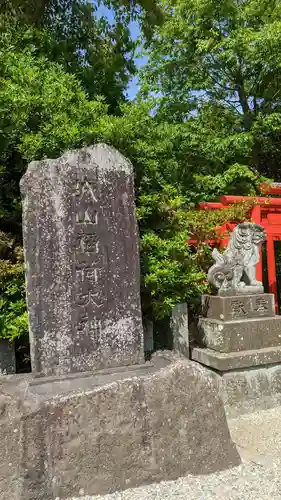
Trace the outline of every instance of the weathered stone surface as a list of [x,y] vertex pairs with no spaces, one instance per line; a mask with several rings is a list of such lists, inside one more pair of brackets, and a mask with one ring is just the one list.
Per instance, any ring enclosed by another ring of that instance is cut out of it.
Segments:
[[256,295],[247,295],[230,297],[226,297],[206,295],[202,295],[202,312],[204,317],[223,321],[254,318],[259,317],[271,317],[275,316],[274,294],[258,294]]
[[219,371],[228,371],[237,369],[253,367],[263,365],[267,365],[279,363],[281,364],[281,346],[277,347],[272,347],[255,350],[225,353],[218,352],[207,348],[203,348],[193,347],[191,353],[191,359]]
[[[4,386],[1,377],[0,388],[0,433],[1,437],[0,442],[0,500],[12,499],[11,500],[21,498],[19,494],[21,490],[22,482],[22,478],[19,472],[23,466],[21,462],[20,444],[21,428],[21,413],[22,415],[21,401],[14,397],[13,394],[6,393],[4,382]],[[14,380],[17,376],[13,376]]]
[[144,351],[147,353],[152,353],[154,349],[154,326],[152,321],[147,320],[144,324]]
[[201,318],[199,325],[199,332],[198,339],[204,346],[219,352],[231,352],[260,349],[268,347],[281,346],[281,315],[269,318],[259,318],[244,320],[227,321],[215,320],[207,318]]
[[188,314],[188,308],[186,303],[182,303],[177,305],[172,311],[171,319],[170,324],[171,329],[173,338],[173,348],[180,353],[186,357],[190,359],[189,344],[189,337]]
[[16,372],[15,346],[12,344],[6,339],[0,339],[0,374],[11,374]]
[[248,222],[242,222],[236,226],[230,236],[226,250],[222,254],[215,248],[212,253],[215,264],[209,270],[207,275],[209,280],[218,290],[218,294],[223,296],[225,295],[248,294],[263,293],[264,291],[262,283],[256,280],[256,266],[259,261],[259,247],[266,238],[265,230],[262,225]]
[[32,375],[17,377],[15,381],[10,377],[4,377],[0,386],[5,410],[0,416],[1,442],[0,447],[0,500],[48,500],[62,497],[111,492],[149,482],[175,478],[190,473],[197,474],[213,472],[240,464],[240,458],[230,436],[222,403],[211,377],[204,368],[183,358],[178,358],[171,361],[159,357],[155,366],[138,367],[132,372],[99,374],[90,376],[34,379]]
[[151,436],[153,442],[152,453],[153,463],[157,464],[158,470],[154,478],[161,481],[164,477],[175,478],[189,473],[196,474],[205,474],[215,470],[228,468],[239,461],[237,452],[229,438],[228,430],[225,426],[225,416],[221,401],[214,389],[212,378],[207,376],[206,370],[187,360],[180,358],[177,362],[144,381],[144,390]]
[[132,164],[113,148],[100,144],[86,149],[67,153],[58,159],[31,163],[21,182],[23,202],[23,230],[27,283],[27,298],[29,314],[32,369],[47,375],[59,374],[139,363],[143,361],[143,334],[139,290],[139,267],[138,234],[135,212],[133,173]]
[[232,288],[220,290],[219,295],[219,296],[224,297],[232,297],[244,295],[250,294],[248,295],[253,295],[255,294],[260,295],[264,293],[264,289],[263,285],[246,285],[248,286],[236,288]]
[[272,408],[281,405],[281,364],[275,365],[260,366],[248,369],[237,370],[213,374],[213,379],[217,386],[224,404],[227,413],[230,418],[235,417],[244,413],[250,413],[262,409]]

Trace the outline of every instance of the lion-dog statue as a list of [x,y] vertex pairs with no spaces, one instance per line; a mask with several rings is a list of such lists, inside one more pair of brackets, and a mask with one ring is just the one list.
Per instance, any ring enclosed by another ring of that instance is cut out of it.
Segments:
[[244,222],[237,225],[231,234],[228,245],[222,255],[217,249],[213,249],[212,256],[215,262],[208,271],[208,279],[218,290],[218,295],[261,293],[264,291],[262,282],[256,281],[256,266],[259,261],[259,248],[266,238],[266,234],[264,228],[260,225],[248,222]]

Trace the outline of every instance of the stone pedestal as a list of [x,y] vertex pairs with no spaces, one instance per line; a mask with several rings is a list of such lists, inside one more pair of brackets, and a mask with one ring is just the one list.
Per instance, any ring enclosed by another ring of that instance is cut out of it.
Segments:
[[229,432],[223,405],[216,386],[207,370],[183,358],[175,357],[168,360],[158,356],[152,362],[141,366],[132,366],[125,369],[111,369],[95,373],[71,374],[59,377],[36,377],[32,374],[15,377],[2,377],[0,393],[0,422],[1,442],[0,465],[0,500],[48,500],[109,493],[161,480],[172,480],[187,474],[205,474],[240,465],[240,458]]
[[[262,294],[258,295],[239,296],[231,297],[209,296],[206,295],[202,297],[202,310],[203,314],[199,322],[199,328],[197,340],[199,345],[217,353],[233,353],[249,351],[255,351],[258,355],[260,350],[267,348],[275,348],[281,345],[281,316],[276,316],[274,310],[274,296],[271,294]],[[213,356],[217,355],[213,352]]]
[[275,316],[274,301],[274,294],[264,293],[262,294],[233,296],[227,297],[204,295],[202,297],[202,313],[203,317],[223,321],[230,321],[245,320],[254,318],[273,317]]
[[[275,315],[273,294],[258,294],[228,297],[214,296],[202,296],[202,316],[200,320],[196,339],[197,345],[192,347],[191,354],[192,359],[216,371],[222,396],[226,403],[231,406],[231,399],[230,395],[234,386],[239,385],[239,391],[235,393],[235,400],[233,404],[237,405],[237,397],[245,400],[253,394],[253,399],[258,397],[256,391],[251,391],[254,384],[256,387],[261,375],[267,378],[267,397],[270,390],[270,377],[266,377],[265,371],[279,365],[281,374],[281,316]],[[261,397],[263,390],[263,383],[260,387]],[[244,383],[241,386],[241,375]],[[281,382],[279,386],[281,394]]]
[[281,346],[281,316],[275,316],[277,317],[249,319],[229,321],[223,321],[203,318],[199,323],[199,327],[202,333],[203,345],[218,352],[226,353],[240,351],[261,349],[265,347]]

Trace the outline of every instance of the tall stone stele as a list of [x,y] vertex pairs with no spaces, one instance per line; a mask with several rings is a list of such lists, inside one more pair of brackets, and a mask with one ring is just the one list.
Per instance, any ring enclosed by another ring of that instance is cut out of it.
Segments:
[[23,203],[23,235],[26,267],[27,297],[30,331],[32,370],[47,375],[59,375],[67,373],[138,364],[143,361],[143,333],[140,300],[138,232],[135,213],[134,180],[133,168],[130,162],[114,149],[103,143],[83,150],[68,152],[58,159],[31,163],[21,181],[21,188]]

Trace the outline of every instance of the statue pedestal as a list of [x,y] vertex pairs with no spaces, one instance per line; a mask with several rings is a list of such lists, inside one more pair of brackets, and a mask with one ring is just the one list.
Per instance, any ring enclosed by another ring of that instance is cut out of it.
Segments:
[[199,345],[209,348],[222,353],[226,353],[271,347],[281,345],[281,316],[275,316],[274,307],[274,298],[272,294],[263,294],[259,295],[237,296],[231,297],[209,296],[202,296],[203,317],[199,320]]
[[241,320],[254,318],[269,317],[275,316],[274,294],[264,293],[262,294],[232,296],[220,296],[202,295],[202,311],[203,317],[226,321],[231,320]]
[[265,398],[269,398],[271,407],[272,397],[276,398],[279,405],[281,401],[281,316],[275,315],[273,294],[257,294],[227,297],[206,295],[202,297],[202,316],[200,320],[196,339],[197,345],[191,348],[191,358],[215,371],[221,394],[227,407],[236,408],[251,400],[255,410],[258,399],[263,398],[261,406],[263,409]]

